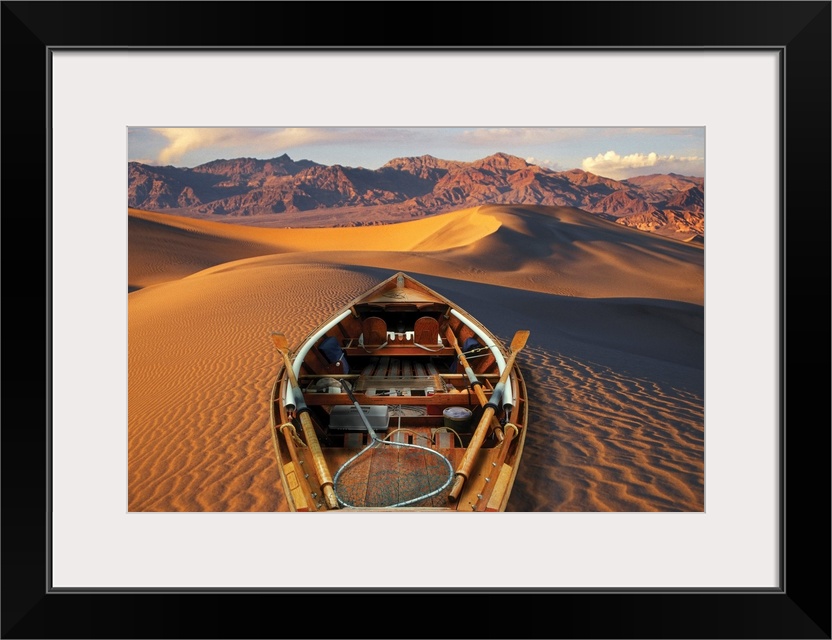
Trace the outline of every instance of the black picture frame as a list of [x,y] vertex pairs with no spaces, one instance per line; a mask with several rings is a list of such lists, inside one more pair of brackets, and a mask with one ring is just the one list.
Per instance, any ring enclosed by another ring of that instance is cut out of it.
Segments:
[[[2,159],[5,239],[2,336],[7,346],[4,367],[2,445],[2,638],[174,638],[333,637],[830,638],[830,433],[828,360],[830,263],[830,2],[495,2],[471,3],[119,2],[3,2],[1,12],[3,111]],[[285,592],[214,590],[181,592],[139,591],[56,593],[50,588],[48,538],[50,527],[50,389],[61,382],[50,378],[50,110],[49,105],[50,51],[67,47],[90,50],[145,48],[204,50],[214,48],[487,49],[612,49],[777,50],[781,61],[782,162],[780,275],[781,449],[781,583],[778,589],[635,591],[626,590],[413,592]],[[44,422],[30,419],[42,405]]]

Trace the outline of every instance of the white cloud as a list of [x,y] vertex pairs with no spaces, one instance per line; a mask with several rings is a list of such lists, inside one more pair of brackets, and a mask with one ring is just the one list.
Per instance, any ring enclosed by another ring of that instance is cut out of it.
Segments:
[[543,144],[578,139],[586,135],[587,130],[582,128],[547,128],[506,127],[502,128],[479,128],[462,131],[459,135],[459,139],[467,144],[485,146],[520,144],[526,145],[531,144]]
[[205,150],[210,150],[210,159],[240,157],[273,157],[295,148],[312,145],[341,144],[357,145],[380,144],[418,140],[425,135],[420,129],[380,128],[297,127],[293,128],[266,128],[262,127],[240,128],[204,127],[200,128],[158,128],[149,130],[163,137],[164,145],[157,153],[157,164],[191,164],[198,161],[205,161]]
[[235,157],[241,148],[246,150],[245,155],[261,153],[268,154],[305,144],[324,142],[334,137],[331,130],[311,128],[288,128],[274,129],[252,128],[160,128],[153,130],[167,139],[167,144],[159,151],[158,160],[160,164],[171,164],[179,162],[188,154],[201,149],[210,148],[216,151],[217,158],[226,153]]
[[653,151],[647,154],[637,153],[622,156],[611,149],[605,153],[583,159],[581,167],[586,171],[599,175],[615,179],[620,179],[648,173],[685,173],[697,175],[703,175],[704,169],[704,162],[703,158],[692,156],[659,155]]
[[563,170],[563,168],[559,162],[554,160],[532,157],[524,158],[528,163],[552,170],[557,171]]

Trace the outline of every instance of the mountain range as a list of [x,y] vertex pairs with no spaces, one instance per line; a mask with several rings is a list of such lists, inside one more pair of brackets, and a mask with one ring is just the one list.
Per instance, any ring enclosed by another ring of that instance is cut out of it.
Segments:
[[321,164],[307,160],[294,161],[287,154],[267,160],[249,158],[219,159],[189,169],[132,162],[128,163],[128,207],[207,219],[222,219],[238,223],[271,226],[301,226],[316,213],[326,212],[330,225],[343,226],[377,224],[432,215],[485,204],[513,204],[575,207],[611,221],[640,230],[686,241],[702,242],[704,237],[704,178],[669,173],[640,176],[618,181],[580,170],[554,171],[504,153],[497,153],[472,162],[447,161],[428,155],[392,159],[377,170]]

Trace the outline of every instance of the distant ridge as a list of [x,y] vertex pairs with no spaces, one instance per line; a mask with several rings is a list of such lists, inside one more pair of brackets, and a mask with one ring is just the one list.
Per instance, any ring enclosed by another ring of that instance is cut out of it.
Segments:
[[557,172],[529,163],[521,158],[500,152],[472,162],[447,161],[428,155],[392,159],[378,170],[321,164],[306,160],[295,161],[286,154],[267,160],[250,158],[220,159],[192,168],[162,167],[133,162],[128,163],[128,207],[208,219],[233,218],[235,223],[250,217],[267,226],[280,226],[280,220],[291,219],[293,225],[301,227],[308,212],[332,211],[336,226],[383,223],[422,217],[485,204],[511,204],[577,207],[605,219],[640,230],[687,241],[702,241],[704,234],[704,178],[669,174],[656,174],[617,181],[577,169]]

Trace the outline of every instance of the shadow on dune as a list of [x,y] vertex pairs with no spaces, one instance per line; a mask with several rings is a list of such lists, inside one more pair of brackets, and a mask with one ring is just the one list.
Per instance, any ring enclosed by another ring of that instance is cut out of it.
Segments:
[[186,276],[206,268],[234,260],[273,253],[275,249],[269,245],[241,241],[200,232],[196,226],[192,230],[128,215],[128,276],[129,280],[128,293],[150,285]]
[[[644,357],[704,370],[704,307],[679,301],[641,298],[580,298],[528,291],[478,282],[446,278],[422,273],[410,273],[417,279],[454,301],[508,342],[517,329],[531,330],[530,342],[537,340],[554,348],[569,345],[576,350],[582,342],[593,354],[604,350],[637,357]],[[365,267],[344,267],[347,271],[354,270],[380,279],[391,273],[387,270]]]
[[[529,342],[517,358],[529,391],[530,418],[525,450],[508,511],[627,511],[704,511],[704,307],[675,301],[634,298],[600,299],[572,298],[411,272],[414,277],[460,305],[507,343],[518,329],[530,330]],[[391,274],[387,270],[352,266],[342,268],[381,279]]]

